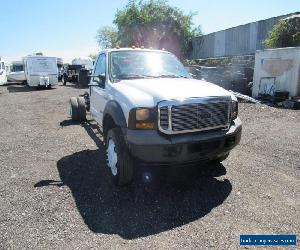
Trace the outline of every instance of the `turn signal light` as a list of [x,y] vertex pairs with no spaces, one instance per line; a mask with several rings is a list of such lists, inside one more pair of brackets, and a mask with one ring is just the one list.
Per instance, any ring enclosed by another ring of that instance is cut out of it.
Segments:
[[137,122],[139,123],[136,123],[136,128],[139,129],[154,129],[154,123],[141,122]]
[[156,107],[150,108],[141,107],[137,107],[130,110],[128,120],[128,128],[131,129],[142,129],[147,130],[152,129],[156,129],[157,125],[157,111]]

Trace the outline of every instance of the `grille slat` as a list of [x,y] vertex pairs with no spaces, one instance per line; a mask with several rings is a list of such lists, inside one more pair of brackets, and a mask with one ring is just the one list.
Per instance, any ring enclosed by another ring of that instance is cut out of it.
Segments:
[[228,127],[229,119],[229,100],[221,100],[219,101],[205,102],[175,105],[170,105],[171,114],[171,124],[169,124],[169,116],[168,105],[159,108],[160,114],[160,127],[163,131],[171,133],[190,132],[194,131],[207,130],[219,128],[224,128]]
[[161,128],[167,130],[168,128],[169,123],[168,120],[168,107],[161,107],[160,110],[160,124]]

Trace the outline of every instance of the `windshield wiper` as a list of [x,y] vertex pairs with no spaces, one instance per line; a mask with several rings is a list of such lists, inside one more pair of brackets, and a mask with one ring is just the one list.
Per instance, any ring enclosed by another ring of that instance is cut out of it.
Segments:
[[149,78],[149,76],[138,74],[122,74],[118,76],[118,79],[136,79],[145,78]]
[[161,74],[163,75],[153,76],[156,78],[188,78],[188,77],[181,75],[166,74]]
[[188,78],[187,76],[179,75],[169,74],[155,75],[151,75],[135,74],[122,74],[118,76],[117,80],[126,79],[137,79],[154,78]]

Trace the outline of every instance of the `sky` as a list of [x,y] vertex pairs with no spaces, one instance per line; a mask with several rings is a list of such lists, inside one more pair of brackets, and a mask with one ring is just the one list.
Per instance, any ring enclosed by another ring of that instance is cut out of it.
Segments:
[[[15,60],[20,60],[23,56],[37,52],[42,52],[46,55],[53,56],[62,57],[65,62],[69,62],[76,57],[85,57],[92,53],[97,53],[100,49],[97,44],[95,37],[99,27],[112,24],[116,11],[123,8],[127,4],[127,0],[109,0],[104,1],[100,0],[0,0],[0,22],[1,26],[0,37],[0,55],[8,62]],[[198,12],[193,21],[195,25],[201,25],[202,31],[206,34],[220,30],[284,14],[300,11],[300,0],[253,0],[249,1],[235,0],[218,1],[216,0],[168,0],[169,4],[177,7],[181,9],[187,14],[191,12]]]

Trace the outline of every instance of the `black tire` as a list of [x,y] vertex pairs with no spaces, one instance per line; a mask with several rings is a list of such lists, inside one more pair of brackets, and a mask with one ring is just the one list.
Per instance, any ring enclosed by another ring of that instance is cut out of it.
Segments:
[[[116,127],[109,130],[106,137],[106,155],[108,151],[107,151],[109,140],[113,140],[115,144],[115,151],[117,155],[117,165],[116,163],[117,170],[117,174],[113,175],[111,170],[110,172],[115,184],[119,186],[127,185],[131,183],[133,179],[133,161],[126,144],[125,141],[124,137],[120,128]],[[108,156],[107,154],[107,158],[108,160]]]
[[79,117],[78,117],[80,122],[86,121],[86,108],[85,101],[84,97],[80,96],[81,97],[77,97],[78,108],[79,112]]
[[72,120],[77,122],[78,120],[79,122],[79,111],[77,99],[76,97],[71,97],[70,100],[70,115]]
[[61,79],[63,86],[66,86],[66,79],[65,81],[64,77],[62,77],[62,81]]
[[228,158],[229,154],[229,153],[226,154],[220,157],[210,161],[209,160],[209,164],[212,166],[219,166],[219,162],[220,163]]
[[226,154],[221,157],[217,159],[216,160],[216,161],[221,162],[227,159],[229,155],[229,153]]

